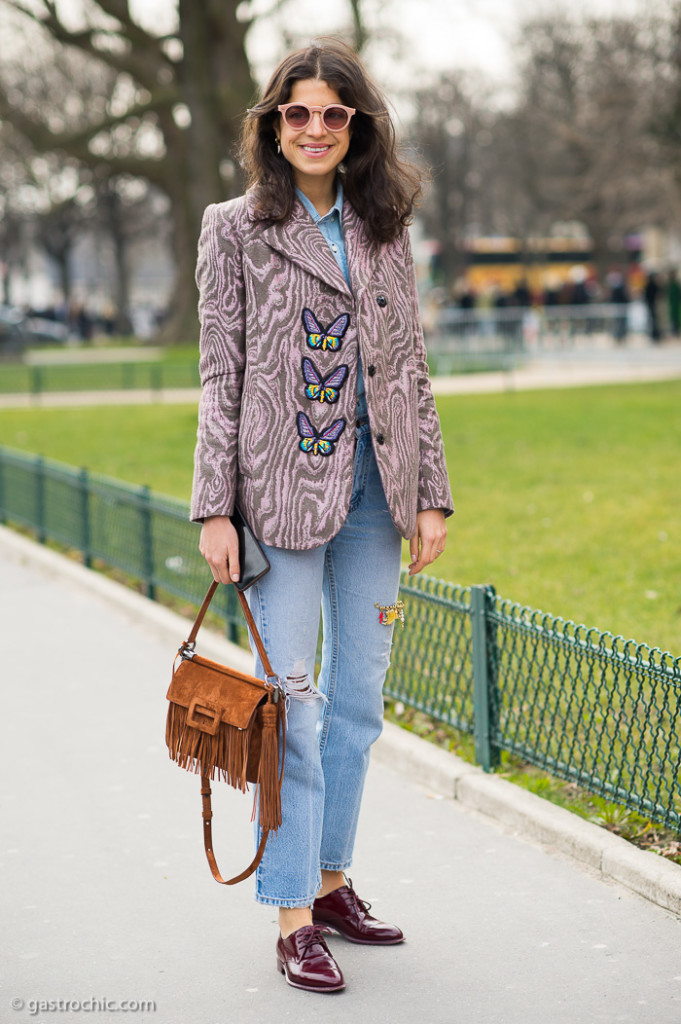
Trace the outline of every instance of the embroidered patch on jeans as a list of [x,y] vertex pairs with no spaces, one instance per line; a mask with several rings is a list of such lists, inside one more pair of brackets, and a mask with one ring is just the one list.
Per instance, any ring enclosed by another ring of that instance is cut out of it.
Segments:
[[335,444],[345,427],[346,421],[342,418],[334,421],[330,426],[319,432],[313,427],[309,419],[302,411],[297,414],[297,425],[299,434],[301,438],[300,449],[304,452],[316,455],[329,456],[334,452]]
[[323,328],[309,308],[303,308],[302,319],[307,332],[307,343],[309,348],[334,351],[340,350],[342,343],[342,339],[350,322],[350,315],[345,313],[336,318],[331,324]]
[[391,605],[383,606],[377,603],[374,606],[379,609],[379,623],[387,626],[399,620],[403,630],[405,618],[404,613],[404,602],[400,600]]

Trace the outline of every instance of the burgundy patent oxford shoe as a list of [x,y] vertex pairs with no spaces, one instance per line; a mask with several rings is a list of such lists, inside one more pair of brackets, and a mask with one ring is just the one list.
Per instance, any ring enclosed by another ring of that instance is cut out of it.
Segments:
[[340,887],[323,897],[317,897],[312,908],[313,921],[317,925],[329,927],[350,941],[359,944],[388,945],[401,943],[405,939],[402,931],[397,927],[377,920],[369,914],[371,905],[359,898],[352,887],[352,882],[348,878],[348,884]]
[[276,948],[278,971],[284,974],[289,985],[309,991],[332,992],[344,989],[345,983],[342,973],[325,942],[322,929],[313,924],[301,927],[285,938],[279,937]]

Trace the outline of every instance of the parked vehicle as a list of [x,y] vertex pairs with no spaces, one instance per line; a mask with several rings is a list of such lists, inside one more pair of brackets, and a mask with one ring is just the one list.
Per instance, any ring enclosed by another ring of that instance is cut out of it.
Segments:
[[61,344],[68,339],[68,327],[59,321],[40,316],[28,315],[16,307],[0,304],[0,355],[5,356],[20,355],[27,347],[43,344]]

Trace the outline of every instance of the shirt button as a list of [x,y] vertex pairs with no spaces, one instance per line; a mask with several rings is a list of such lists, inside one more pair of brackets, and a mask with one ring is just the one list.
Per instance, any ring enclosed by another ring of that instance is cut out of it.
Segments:
[[367,371],[369,376],[372,377],[375,375],[376,370],[375,365],[371,364],[370,366],[369,364]]
[[381,432],[376,435],[376,440],[379,445],[383,445],[385,440],[384,436]]
[[383,295],[378,295],[376,299],[377,303],[380,308],[385,308],[387,305],[387,298]]

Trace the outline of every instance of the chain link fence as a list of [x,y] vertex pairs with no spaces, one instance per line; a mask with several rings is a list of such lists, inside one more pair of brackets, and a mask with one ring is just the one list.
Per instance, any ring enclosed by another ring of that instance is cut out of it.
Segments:
[[[459,587],[428,577],[404,574],[400,582],[407,628],[397,628],[385,694],[475,737],[476,758],[486,771],[493,770],[503,750],[681,832],[681,658],[499,598],[490,586]],[[142,587],[149,597],[171,596],[186,604],[190,613],[200,605],[207,583],[205,564],[198,551],[198,531],[183,503],[60,464],[0,447],[0,519],[32,530],[40,542],[53,541],[81,552],[85,565],[117,570]],[[230,639],[245,643],[246,636],[232,587],[221,588],[212,606],[225,624]]]

